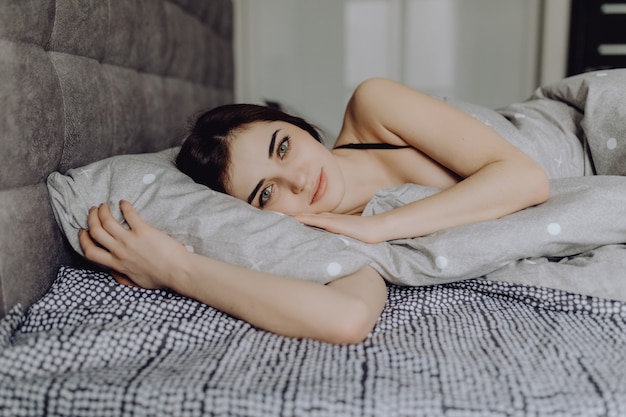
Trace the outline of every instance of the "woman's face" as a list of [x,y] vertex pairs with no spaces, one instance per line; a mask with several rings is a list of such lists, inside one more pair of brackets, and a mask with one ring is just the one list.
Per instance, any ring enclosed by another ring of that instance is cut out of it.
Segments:
[[258,122],[251,124],[235,135],[231,143],[231,165],[229,173],[230,185],[228,193],[259,208],[282,212],[287,214],[331,212],[338,207],[343,198],[345,188],[343,176],[335,158],[325,146],[317,141],[306,131],[292,124],[280,121]]

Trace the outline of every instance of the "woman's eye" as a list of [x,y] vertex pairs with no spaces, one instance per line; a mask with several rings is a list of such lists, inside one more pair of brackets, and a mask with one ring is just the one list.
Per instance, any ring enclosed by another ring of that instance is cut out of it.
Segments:
[[277,150],[278,155],[281,159],[285,157],[285,156],[289,150],[289,136],[287,136],[280,144]]
[[260,194],[259,197],[259,204],[261,208],[270,200],[272,193],[272,186],[267,186],[269,187],[264,188]]

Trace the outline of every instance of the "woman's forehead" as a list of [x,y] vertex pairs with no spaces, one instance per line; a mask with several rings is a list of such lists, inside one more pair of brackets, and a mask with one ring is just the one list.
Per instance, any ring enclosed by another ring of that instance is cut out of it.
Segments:
[[251,147],[264,146],[265,143],[269,144],[273,135],[276,131],[280,130],[280,126],[276,126],[275,122],[255,122],[248,125],[233,133],[232,141],[230,142],[231,154],[237,150],[245,150]]
[[240,132],[231,143],[230,150],[230,160],[228,172],[229,194],[239,198],[243,198],[245,193],[254,187],[254,183],[259,180],[262,175],[263,167],[268,159],[268,150],[274,134],[278,129],[270,125],[270,123],[264,123],[254,127],[250,127]]

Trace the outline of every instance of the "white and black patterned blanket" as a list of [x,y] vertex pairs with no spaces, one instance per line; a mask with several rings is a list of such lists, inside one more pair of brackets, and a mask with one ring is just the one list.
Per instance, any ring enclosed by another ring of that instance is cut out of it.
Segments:
[[477,279],[431,287],[389,287],[388,303],[375,329],[362,345],[339,346],[308,340],[290,339],[267,333],[200,303],[163,291],[150,291],[118,285],[106,274],[63,267],[49,293],[25,314],[18,307],[0,322],[0,416],[72,415],[83,416],[309,416],[626,416],[626,304],[547,289]]

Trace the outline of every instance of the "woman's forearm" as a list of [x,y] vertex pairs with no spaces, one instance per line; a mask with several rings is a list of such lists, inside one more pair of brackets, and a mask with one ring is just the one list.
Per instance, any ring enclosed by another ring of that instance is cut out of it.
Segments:
[[[360,137],[367,141],[409,145],[455,176],[464,180],[433,196],[376,217],[374,237],[366,241],[379,241],[420,236],[451,227],[497,218],[545,201],[549,194],[549,182],[543,169],[527,155],[510,143],[496,131],[476,118],[442,101],[390,80],[375,79],[365,81],[356,89],[346,112],[347,123],[358,131]],[[409,175],[408,179],[419,184],[432,185],[427,174],[418,173],[420,166],[402,166],[404,172],[416,171],[416,175]],[[386,167],[389,172],[397,172],[397,168],[388,162]],[[388,159],[403,164],[402,159]]]
[[192,254],[182,263],[180,272],[168,287],[181,294],[195,299],[248,322],[257,327],[286,336],[311,338],[333,343],[355,343],[361,341],[374,326],[386,300],[386,287],[380,276],[371,267],[365,267],[353,274],[326,285],[279,276],[235,266],[197,255]]
[[531,162],[516,161],[512,163],[495,163],[486,167],[452,187],[429,197],[403,206],[377,216],[379,221],[378,241],[421,236],[451,227],[499,218],[530,206],[544,202],[549,197],[549,182],[545,173],[539,166]]

